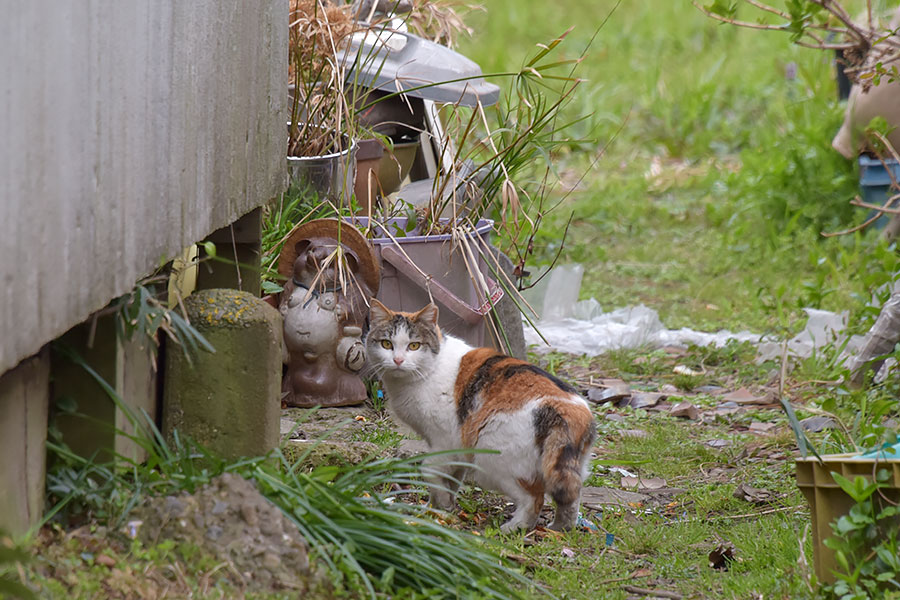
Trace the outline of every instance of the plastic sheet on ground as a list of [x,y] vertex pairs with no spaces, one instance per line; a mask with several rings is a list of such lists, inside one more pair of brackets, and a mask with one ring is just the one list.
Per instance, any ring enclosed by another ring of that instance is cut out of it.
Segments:
[[[655,310],[641,305],[604,312],[596,299],[577,301],[583,274],[582,265],[562,265],[555,268],[534,287],[524,293],[527,301],[543,318],[535,322],[540,334],[529,323],[525,324],[525,342],[538,352],[558,351],[574,354],[598,355],[610,350],[643,347],[686,346],[690,345],[722,347],[731,340],[759,345],[760,360],[778,359],[783,353],[784,341],[748,331],[733,332],[726,330],[703,332],[688,328],[666,329]],[[846,326],[848,315],[807,308],[809,318],[805,330],[787,342],[787,351],[791,356],[809,357],[817,350],[833,343],[843,344],[840,334]],[[845,351],[852,351],[862,339],[855,335],[846,345]]]

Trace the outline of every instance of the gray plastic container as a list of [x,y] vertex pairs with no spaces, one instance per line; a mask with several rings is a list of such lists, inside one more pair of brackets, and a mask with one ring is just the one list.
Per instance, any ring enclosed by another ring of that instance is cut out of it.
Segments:
[[[393,218],[386,223],[390,236],[376,229],[375,238],[371,239],[382,266],[382,280],[377,298],[392,310],[417,311],[433,300],[439,306],[439,324],[443,332],[462,339],[476,348],[492,342],[492,337],[486,332],[488,313],[503,295],[502,289],[490,275],[491,271],[482,254],[491,256],[489,246],[493,222],[484,218],[477,223],[475,233],[468,236],[477,259],[476,264],[490,291],[490,299],[483,293],[481,286],[476,286],[466,266],[462,248],[453,246],[450,234],[430,235],[426,236],[404,234],[407,218]],[[368,227],[368,218],[358,217],[349,220],[362,230]]]

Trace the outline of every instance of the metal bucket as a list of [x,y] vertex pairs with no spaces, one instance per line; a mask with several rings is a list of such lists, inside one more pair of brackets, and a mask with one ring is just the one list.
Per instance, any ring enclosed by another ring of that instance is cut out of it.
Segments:
[[349,205],[353,192],[356,169],[356,161],[357,143],[345,137],[345,150],[324,155],[296,157],[287,155],[288,170],[292,183],[309,185],[317,192],[320,198],[327,198],[338,204]]

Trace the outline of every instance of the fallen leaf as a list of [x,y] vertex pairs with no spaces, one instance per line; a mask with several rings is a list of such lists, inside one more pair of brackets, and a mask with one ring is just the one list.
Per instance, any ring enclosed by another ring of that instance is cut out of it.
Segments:
[[628,405],[634,408],[645,408],[655,406],[666,397],[664,394],[651,392],[633,392],[631,395]]
[[737,390],[724,395],[721,397],[723,401],[728,401],[740,404],[751,404],[764,405],[773,403],[773,399],[769,395],[759,396],[754,396],[746,387],[742,387]]
[[660,392],[667,395],[675,394],[679,393],[679,389],[675,386],[671,384],[663,384],[659,389]]
[[621,486],[625,488],[635,488],[638,490],[654,490],[666,487],[667,483],[665,479],[659,478],[623,477],[620,483]]
[[116,565],[117,563],[116,559],[104,554],[99,554],[101,555],[96,556],[95,561],[97,563],[110,568]]
[[623,388],[589,388],[587,395],[587,399],[595,403],[600,404],[608,402],[616,402],[631,397],[631,390],[627,386]]
[[729,446],[733,443],[729,440],[723,439],[712,439],[714,440],[709,440],[703,443],[706,445],[713,448],[721,448]]
[[671,356],[682,356],[687,354],[688,352],[687,348],[682,347],[678,346],[666,346],[662,349],[665,353]]
[[691,420],[698,420],[700,417],[699,410],[694,405],[687,401],[683,401],[674,406],[670,411],[670,414],[675,417],[680,417],[687,418]]
[[719,570],[728,570],[731,562],[735,561],[735,547],[729,542],[721,542],[709,553],[709,566],[714,569]]
[[776,495],[772,492],[765,489],[755,488],[749,485],[743,483],[738,485],[733,495],[735,498],[759,505],[769,504],[776,499]]
[[652,575],[652,571],[647,568],[639,568],[630,574],[630,578],[639,578],[648,577]]
[[749,429],[751,431],[764,434],[768,433],[772,430],[778,426],[774,423],[769,423],[757,422],[755,421],[750,424]]
[[527,565],[532,562],[529,558],[523,555],[519,554],[512,553],[503,554],[506,558],[515,562],[522,565]]

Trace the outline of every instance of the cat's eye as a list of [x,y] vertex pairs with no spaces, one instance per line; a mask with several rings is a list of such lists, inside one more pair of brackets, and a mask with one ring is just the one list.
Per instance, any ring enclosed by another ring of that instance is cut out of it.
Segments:
[[411,342],[408,346],[408,350],[412,351],[416,351],[417,350],[421,347],[421,343],[419,342]]
[[384,348],[389,350],[393,348],[392,342],[390,340],[384,339],[385,340],[381,340],[381,346]]

